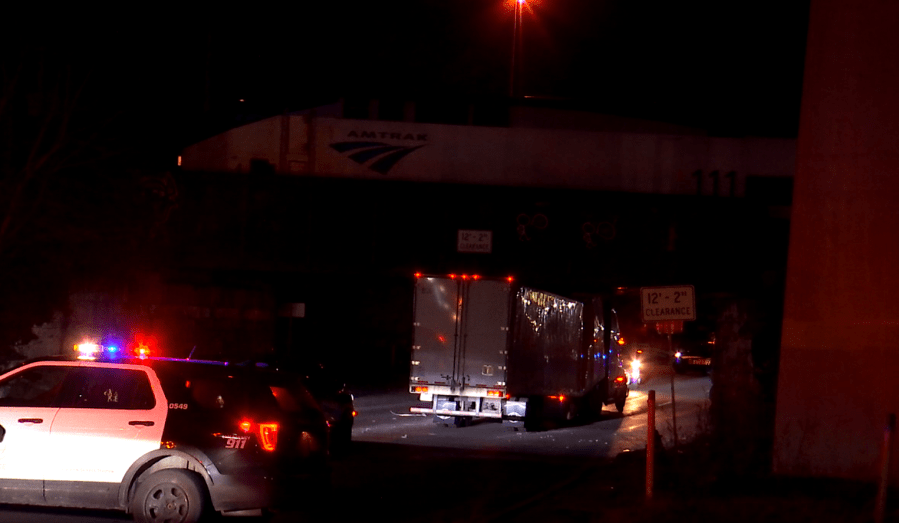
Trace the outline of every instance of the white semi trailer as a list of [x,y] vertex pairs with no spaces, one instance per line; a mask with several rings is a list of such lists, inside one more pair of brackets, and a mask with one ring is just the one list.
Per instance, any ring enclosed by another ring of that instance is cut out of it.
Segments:
[[461,426],[476,418],[502,419],[504,423],[532,428],[553,420],[569,420],[584,414],[600,415],[603,405],[613,404],[622,412],[629,389],[617,347],[619,333],[615,311],[594,295],[581,301],[520,285],[512,279],[495,279],[463,275],[417,275],[415,286],[413,345],[409,388],[424,404],[410,408],[412,412],[435,415],[435,421]]

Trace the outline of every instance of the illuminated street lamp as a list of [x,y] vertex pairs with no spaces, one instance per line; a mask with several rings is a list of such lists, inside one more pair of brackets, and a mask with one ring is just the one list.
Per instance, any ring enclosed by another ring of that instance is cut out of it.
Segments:
[[523,8],[526,0],[514,0],[513,40],[510,73],[510,82],[509,93],[512,98],[520,95],[520,89],[517,84],[521,82],[520,75],[521,52],[522,42],[522,33],[521,29]]

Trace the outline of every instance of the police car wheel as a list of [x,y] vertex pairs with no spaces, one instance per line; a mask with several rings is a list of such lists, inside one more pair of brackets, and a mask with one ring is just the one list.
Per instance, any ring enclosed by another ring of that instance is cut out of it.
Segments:
[[180,470],[163,470],[150,475],[139,484],[131,503],[131,511],[137,523],[157,523],[161,522],[184,523],[195,523],[200,520],[205,509],[206,500],[205,489],[199,477],[192,473]]

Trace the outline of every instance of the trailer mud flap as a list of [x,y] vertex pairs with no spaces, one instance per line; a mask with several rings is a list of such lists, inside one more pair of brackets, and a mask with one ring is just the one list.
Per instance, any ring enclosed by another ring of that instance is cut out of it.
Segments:
[[527,400],[507,400],[503,406],[503,425],[515,428],[523,426],[524,424],[527,408]]

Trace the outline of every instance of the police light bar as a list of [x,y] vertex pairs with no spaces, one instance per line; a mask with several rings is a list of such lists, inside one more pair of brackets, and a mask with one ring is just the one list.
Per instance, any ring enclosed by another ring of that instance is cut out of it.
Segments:
[[74,345],[74,349],[77,354],[77,360],[93,361],[99,359],[116,359],[121,357],[120,350],[117,345],[102,345],[98,343],[90,341],[86,341],[79,344]]
[[76,359],[83,360],[95,360],[100,354],[101,348],[98,344],[91,342],[84,342],[79,344],[74,345],[74,349],[78,354]]
[[137,347],[134,350],[134,354],[140,359],[145,359],[150,356],[151,351],[149,347],[144,343],[139,343]]

